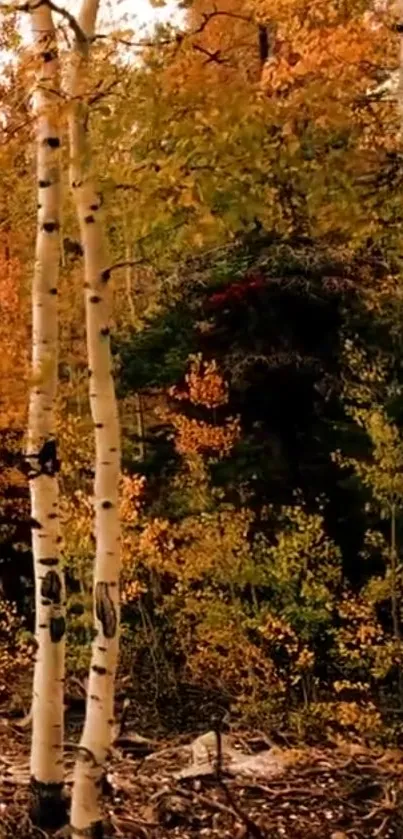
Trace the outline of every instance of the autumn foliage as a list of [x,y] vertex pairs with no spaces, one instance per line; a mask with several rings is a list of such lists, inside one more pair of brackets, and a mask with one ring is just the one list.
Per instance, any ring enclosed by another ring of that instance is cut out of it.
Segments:
[[[123,28],[94,43],[94,63],[87,81],[91,105],[91,126],[112,262],[114,365],[124,425],[121,485],[123,637],[121,679],[154,714],[175,706],[184,684],[212,690],[231,705],[233,718],[272,728],[280,726],[300,737],[384,737],[383,706],[401,709],[403,687],[401,535],[403,525],[401,208],[402,172],[398,110],[393,96],[381,92],[399,62],[392,12],[357,0],[219,0],[194,0],[177,27],[160,27],[150,40]],[[0,128],[4,181],[0,186],[0,356],[2,560],[24,546],[15,522],[27,519],[26,480],[21,469],[29,376],[29,311],[33,194],[28,178],[32,167],[31,114],[22,94],[32,71],[29,52],[21,54],[21,67],[7,70],[2,87],[5,121]],[[61,238],[61,339],[58,416],[63,556],[68,592],[69,678],[86,673],[91,638],[93,470],[82,294],[82,252],[71,207],[66,199]],[[15,671],[5,640],[8,625],[24,668],[29,659],[20,614],[5,604],[0,616],[0,654],[6,674],[0,700]],[[393,737],[401,725],[395,718],[386,722]]]
[[28,365],[29,361],[28,342],[27,304],[23,288],[23,268],[18,258],[10,254],[10,249],[7,245],[7,240],[4,236],[0,242],[0,300],[1,312],[0,337],[0,403],[1,431],[9,429],[23,429],[26,412],[26,391],[28,379]]

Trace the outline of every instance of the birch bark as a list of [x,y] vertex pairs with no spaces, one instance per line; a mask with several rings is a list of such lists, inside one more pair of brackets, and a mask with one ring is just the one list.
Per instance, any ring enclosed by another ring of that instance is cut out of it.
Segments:
[[55,826],[63,822],[65,815],[63,788],[63,712],[65,637],[65,596],[64,577],[60,561],[60,543],[55,404],[58,373],[58,304],[60,203],[59,68],[55,28],[49,6],[32,3],[29,10],[37,65],[34,103],[37,137],[38,217],[34,273],[32,287],[32,375],[30,391],[26,457],[28,465],[32,518],[32,543],[35,577],[36,631],[37,651],[34,672],[32,713],[31,774],[34,820],[42,825]]
[[110,305],[109,281],[110,277],[101,212],[101,199],[93,177],[90,142],[88,135],[88,112],[86,83],[91,41],[94,31],[100,0],[83,0],[78,22],[82,35],[76,34],[69,71],[68,85],[69,103],[70,177],[77,212],[84,255],[87,344],[89,371],[89,395],[94,426],[96,454],[94,496],[96,551],[94,574],[94,621],[96,634],[93,644],[87,695],[86,716],[75,768],[71,812],[72,837],[86,836],[98,838],[102,836],[102,819],[101,798],[104,767],[113,734],[114,685],[118,654],[120,551],[120,535],[118,505],[118,490],[120,471],[120,430],[112,370],[109,329]]

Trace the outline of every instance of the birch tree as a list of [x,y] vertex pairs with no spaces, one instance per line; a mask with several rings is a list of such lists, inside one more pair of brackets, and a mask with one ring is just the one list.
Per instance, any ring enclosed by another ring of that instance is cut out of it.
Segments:
[[110,346],[110,293],[108,288],[111,272],[107,258],[101,210],[102,199],[95,184],[88,127],[88,75],[91,46],[100,0],[83,0],[75,31],[67,84],[69,100],[70,177],[84,253],[86,323],[90,404],[94,427],[96,454],[94,495],[96,552],[94,572],[94,619],[95,629],[90,668],[85,721],[75,768],[71,815],[72,836],[100,837],[102,833],[101,792],[103,770],[112,738],[113,726],[114,687],[118,653],[120,550],[120,536],[118,506],[118,489],[120,470],[120,432],[112,369]]
[[36,631],[37,651],[34,673],[32,715],[31,782],[34,799],[35,820],[42,824],[55,825],[63,820],[63,695],[65,640],[65,590],[60,558],[58,467],[55,414],[58,368],[58,312],[59,236],[60,220],[59,115],[60,101],[58,97],[59,69],[56,35],[51,10],[48,5],[31,2],[29,6],[37,67],[34,103],[37,135],[38,219],[35,263],[32,290],[32,364],[26,458],[28,462],[32,517],[32,540],[36,593]]

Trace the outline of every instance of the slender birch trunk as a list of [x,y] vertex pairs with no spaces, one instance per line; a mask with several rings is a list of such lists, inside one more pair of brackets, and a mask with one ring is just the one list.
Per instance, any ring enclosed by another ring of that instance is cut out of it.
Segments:
[[58,372],[58,307],[57,302],[59,263],[60,190],[59,86],[59,72],[56,35],[50,7],[33,3],[30,12],[37,65],[35,104],[37,136],[38,222],[32,294],[32,381],[30,391],[26,458],[28,463],[32,518],[32,543],[35,575],[36,631],[37,650],[34,673],[32,716],[31,783],[34,801],[33,811],[35,820],[42,825],[57,825],[65,819],[65,808],[63,796],[63,705],[65,638],[65,595],[64,578],[60,560],[60,542],[55,409]]
[[112,740],[114,719],[114,685],[118,654],[120,551],[120,535],[118,505],[118,490],[120,471],[120,431],[112,371],[109,330],[110,300],[108,285],[111,273],[107,261],[104,233],[100,210],[101,200],[93,178],[85,89],[91,40],[94,33],[99,0],[83,0],[78,22],[82,35],[76,36],[68,78],[71,187],[75,201],[84,253],[86,322],[89,371],[89,394],[95,434],[96,456],[94,489],[96,553],[94,575],[94,619],[96,635],[93,643],[87,695],[86,716],[75,768],[71,814],[72,837],[102,837],[101,787],[105,763]]
[[[133,300],[133,292],[132,283],[133,275],[132,250],[130,242],[130,232],[128,220],[125,225],[125,258],[126,262],[125,273],[125,277],[126,295],[131,317],[131,325],[135,327],[137,320],[135,306]],[[142,400],[140,392],[134,393],[134,406],[136,421],[137,445],[137,453],[136,460],[140,462],[144,462],[145,456],[144,425],[143,417]]]

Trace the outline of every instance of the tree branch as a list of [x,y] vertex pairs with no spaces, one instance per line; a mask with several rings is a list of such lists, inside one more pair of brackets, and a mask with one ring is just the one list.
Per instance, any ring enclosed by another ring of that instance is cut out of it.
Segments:
[[59,14],[67,20],[76,37],[78,42],[87,44],[88,39],[73,14],[63,7],[59,6],[52,0],[27,0],[26,2],[20,5],[16,4],[12,4],[4,10],[9,10],[14,12],[29,13],[44,5],[48,7],[52,11]]
[[150,261],[145,258],[135,260],[123,260],[113,264],[107,270],[110,272],[126,267],[135,267],[143,264]]
[[205,64],[211,63],[224,64],[229,63],[229,59],[223,58],[221,56],[221,51],[222,50],[218,49],[213,52],[211,52],[205,48],[198,44],[193,44],[193,49],[201,53],[206,56],[207,56],[207,60]]

